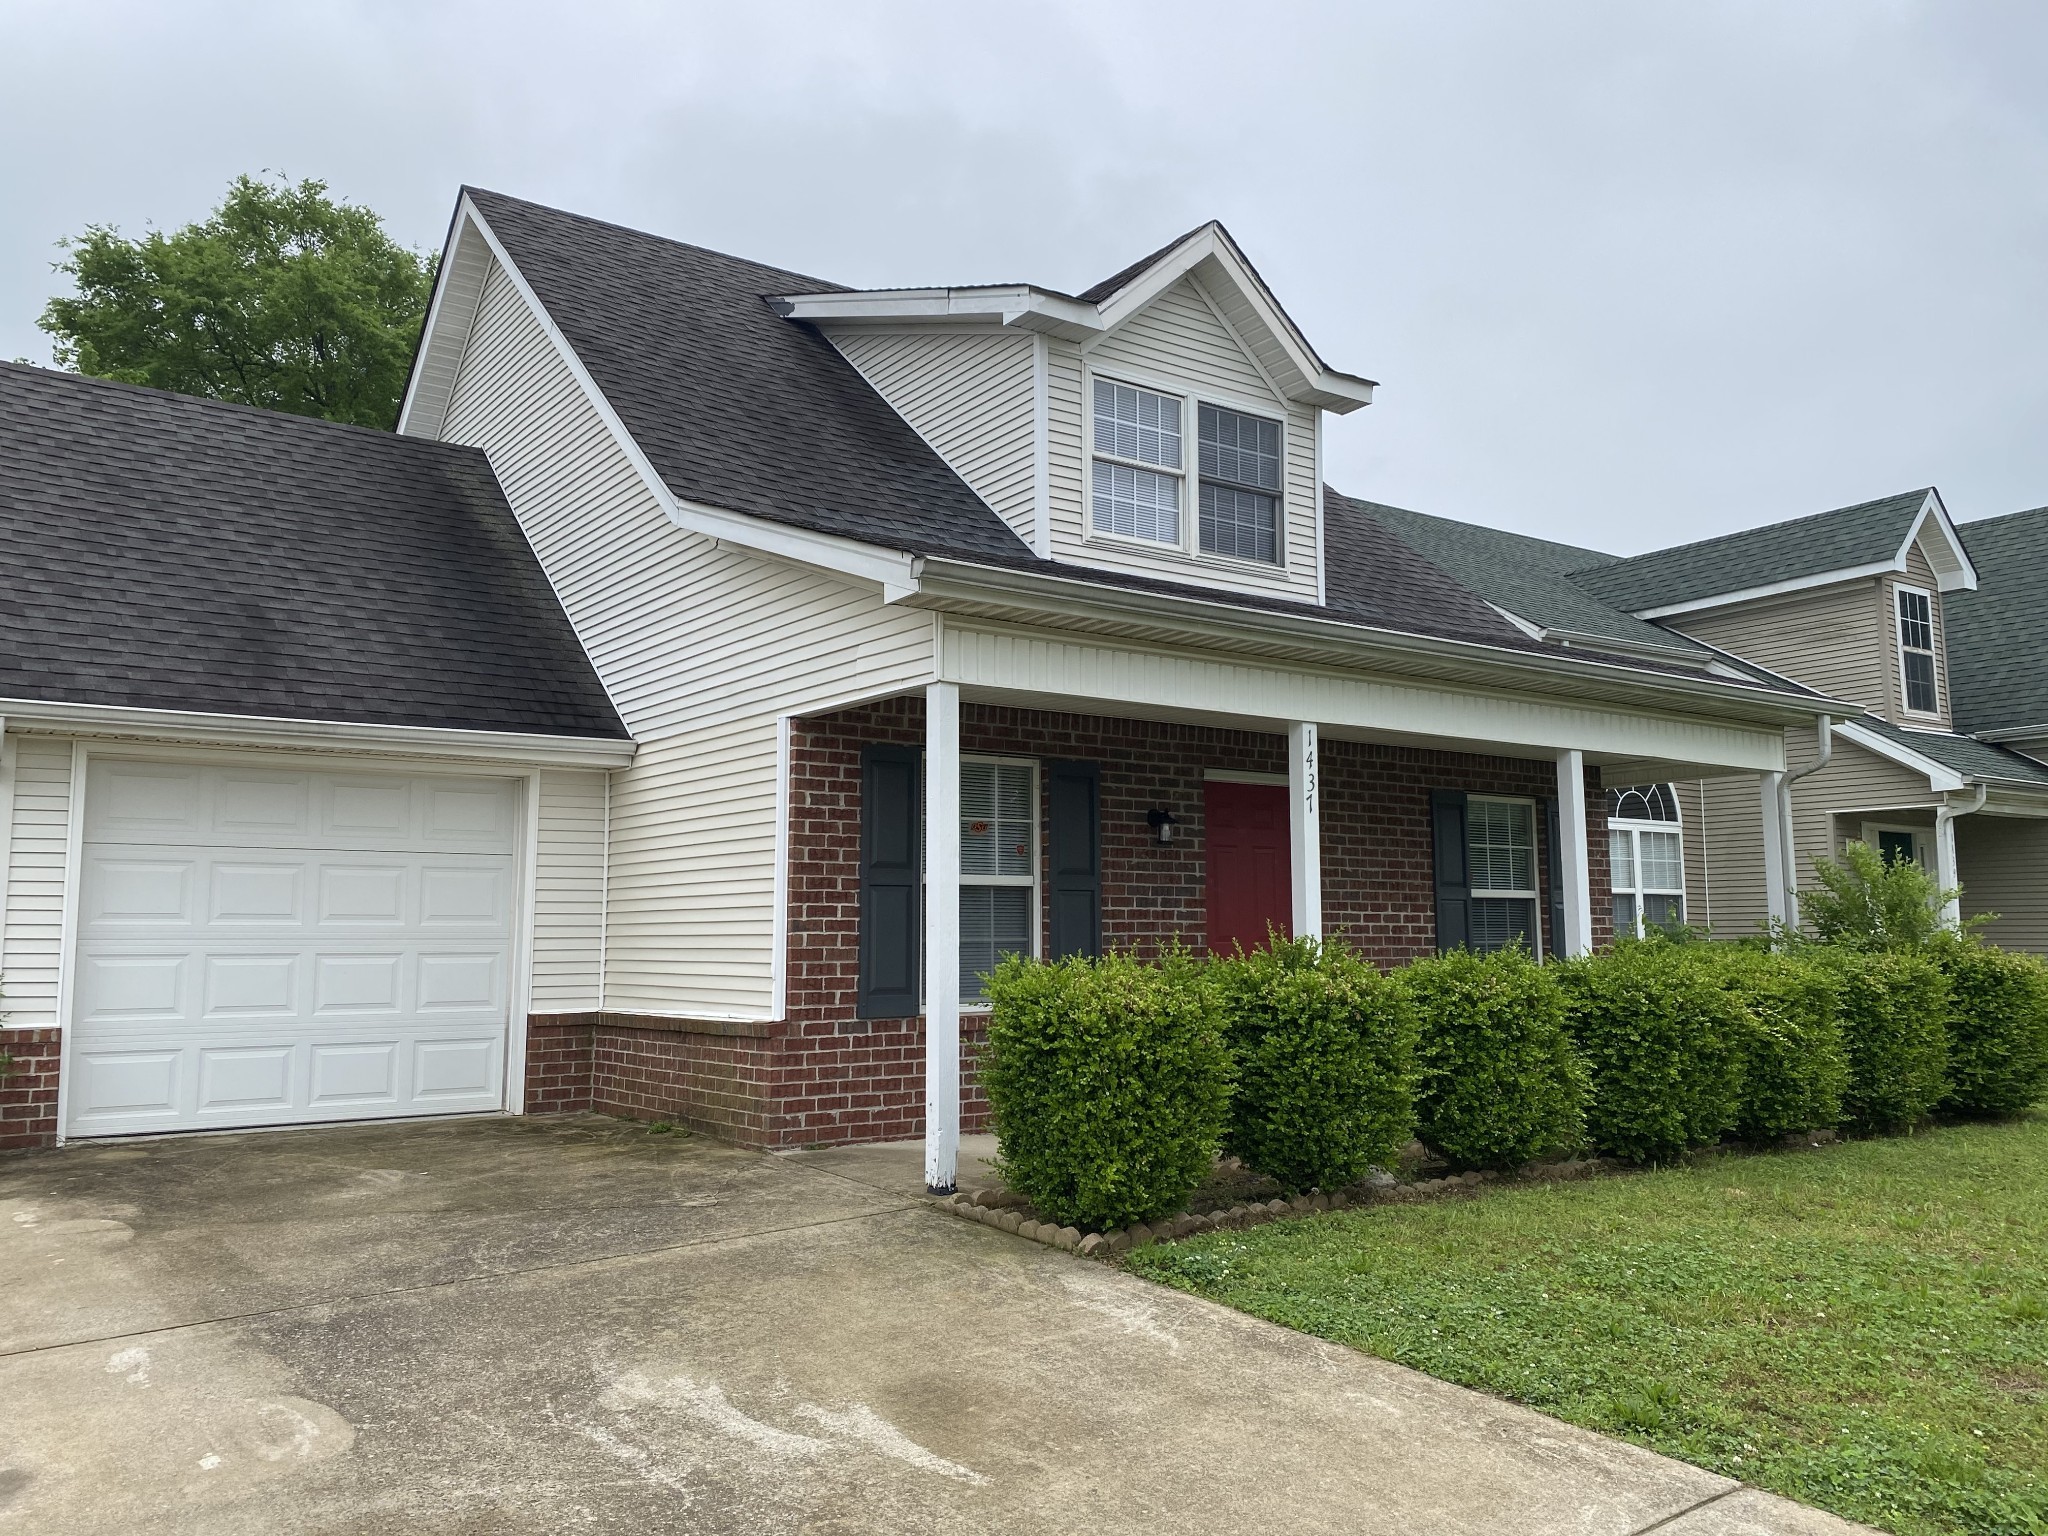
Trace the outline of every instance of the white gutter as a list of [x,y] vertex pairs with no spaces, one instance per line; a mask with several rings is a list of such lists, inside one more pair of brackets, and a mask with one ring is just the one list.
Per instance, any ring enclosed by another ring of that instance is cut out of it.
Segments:
[[1988,784],[1978,783],[1970,804],[1959,809],[1945,798],[1936,811],[1936,842],[1937,883],[1944,896],[1941,911],[1942,924],[1952,929],[1959,928],[1961,919],[1959,898],[1945,894],[1959,889],[1960,882],[1953,827],[1956,818],[1982,810],[1988,795]]
[[1781,866],[1785,873],[1785,888],[1788,924],[1796,929],[1799,923],[1797,887],[1796,840],[1792,808],[1792,787],[1794,783],[1828,766],[1831,760],[1833,743],[1833,721],[1824,714],[1817,718],[1818,755],[1815,762],[1798,772],[1783,776],[1778,787],[1779,810],[1777,831],[1781,847]]
[[249,747],[461,759],[532,766],[618,768],[631,763],[638,744],[630,740],[445,728],[339,722],[0,698],[7,730]]

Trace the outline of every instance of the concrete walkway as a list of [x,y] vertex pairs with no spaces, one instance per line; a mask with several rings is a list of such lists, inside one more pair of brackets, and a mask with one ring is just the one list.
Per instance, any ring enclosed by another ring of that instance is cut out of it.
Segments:
[[935,1211],[918,1197],[915,1147],[765,1156],[591,1118],[324,1129],[66,1149],[0,1158],[0,1532],[385,1533],[855,1533],[1019,1531],[1517,1533],[1820,1536],[1853,1528],[1694,1469]]

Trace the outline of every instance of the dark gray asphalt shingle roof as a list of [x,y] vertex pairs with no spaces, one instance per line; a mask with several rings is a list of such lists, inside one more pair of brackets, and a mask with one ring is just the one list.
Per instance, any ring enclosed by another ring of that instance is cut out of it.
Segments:
[[625,733],[480,451],[19,365],[0,364],[0,698],[398,725],[624,738]]
[[466,192],[664,482],[678,498],[894,549],[967,559],[1030,560],[1028,547],[917,435],[821,334],[780,317],[767,300],[782,293],[846,291],[839,285],[471,187]]
[[1963,525],[1958,529],[1979,577],[1978,590],[1949,592],[1942,598],[1953,711],[1958,728],[1974,732],[2048,724],[2048,506]]
[[1622,610],[1637,612],[1894,558],[1930,492],[1926,488],[1624,559],[1593,562],[1573,573],[1574,583],[1595,597]]
[[1365,508],[1405,543],[1485,599],[1541,627],[1684,652],[1699,649],[1686,638],[1636,618],[1596,598],[1576,585],[1565,573],[1611,557],[1592,550],[1375,503],[1365,503]]

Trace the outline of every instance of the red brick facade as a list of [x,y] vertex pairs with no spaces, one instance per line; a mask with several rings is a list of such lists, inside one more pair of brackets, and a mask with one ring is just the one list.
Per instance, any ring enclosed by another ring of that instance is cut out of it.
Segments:
[[[736,1035],[731,1026],[594,1014],[536,1019],[529,1033],[528,1105],[536,1111],[579,1109],[669,1119],[749,1144],[791,1146],[911,1137],[923,1131],[923,1053],[919,1020],[855,1017],[858,976],[861,749],[869,743],[921,744],[923,701],[912,698],[795,723],[792,741],[787,1017],[755,1034]],[[1279,774],[1284,770],[1284,741],[1263,733],[970,705],[963,709],[962,744],[966,753],[1099,763],[1104,942],[1147,952],[1176,940],[1198,949],[1205,943],[1203,784],[1209,770]],[[1322,749],[1324,928],[1382,965],[1395,965],[1435,949],[1430,791],[1437,788],[1544,798],[1555,793],[1555,768],[1548,762],[1326,740]],[[1609,936],[1604,800],[1594,774],[1587,779],[1596,942]],[[985,1129],[986,1107],[973,1074],[973,1055],[983,1033],[972,1015],[963,1021],[962,1129]],[[1152,808],[1170,809],[1180,824],[1176,841],[1161,847],[1145,818]]]
[[61,1032],[54,1028],[0,1029],[0,1097],[0,1150],[52,1145],[56,1139],[58,1086],[61,1051]]

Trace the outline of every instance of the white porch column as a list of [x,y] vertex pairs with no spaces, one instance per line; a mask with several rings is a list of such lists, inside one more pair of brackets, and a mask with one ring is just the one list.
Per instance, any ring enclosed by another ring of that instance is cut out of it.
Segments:
[[1781,804],[1784,774],[1780,772],[1768,772],[1760,776],[1760,822],[1764,855],[1767,916],[1774,921],[1791,922],[1791,883],[1786,855]]
[[1563,946],[1567,955],[1589,954],[1592,947],[1592,901],[1588,820],[1586,811],[1583,752],[1575,749],[1558,753],[1556,761],[1560,853],[1558,877],[1561,881],[1563,916]]
[[1320,843],[1318,728],[1314,722],[1291,722],[1288,731],[1288,769],[1290,800],[1290,862],[1292,886],[1291,919],[1294,936],[1321,938],[1323,933]]
[[926,688],[924,959],[926,1098],[925,1176],[929,1192],[943,1194],[955,1189],[959,1126],[959,1045],[960,705],[958,684],[937,682]]
[[[1936,882],[1940,892],[1949,892],[1959,886],[1959,869],[1953,816],[1938,813],[1936,818],[1935,841]],[[1940,914],[1943,925],[1952,928],[1960,925],[1960,902],[1952,899],[1942,902]]]

